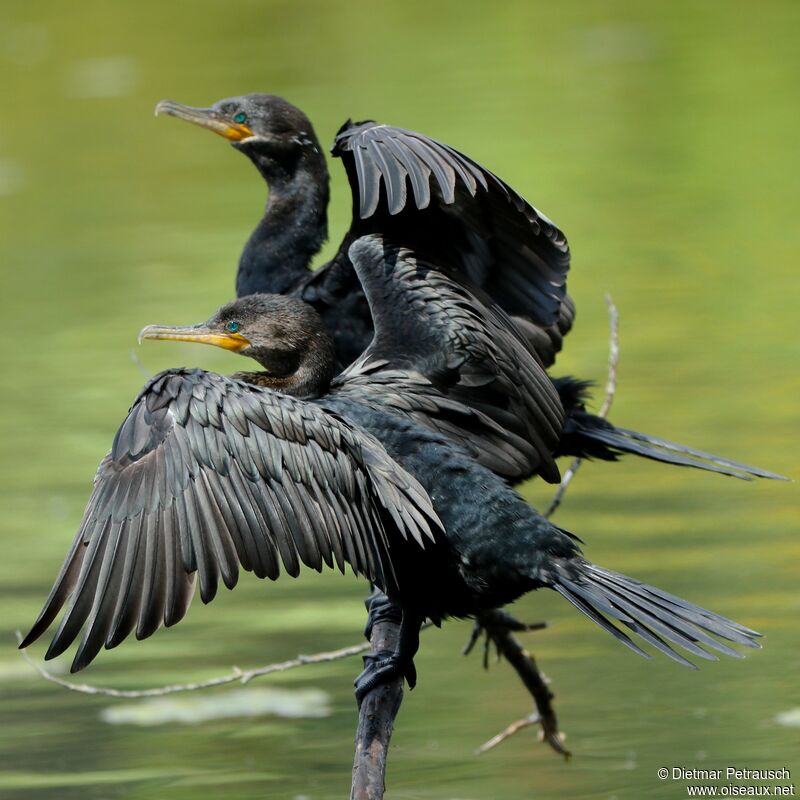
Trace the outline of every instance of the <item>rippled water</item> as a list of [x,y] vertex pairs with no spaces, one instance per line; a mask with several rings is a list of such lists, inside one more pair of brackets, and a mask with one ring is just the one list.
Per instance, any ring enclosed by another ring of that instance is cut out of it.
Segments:
[[[425,131],[458,146],[505,177],[565,228],[575,251],[571,286],[580,316],[558,370],[603,379],[607,340],[603,293],[610,290],[621,310],[622,359],[615,420],[796,476],[798,413],[797,38],[798,4],[639,3],[373,4],[284,3],[108,4],[6,4],[0,10],[0,249],[4,338],[0,425],[1,528],[0,593],[0,796],[18,798],[337,798],[347,795],[355,714],[350,685],[357,661],[311,666],[251,686],[316,691],[309,713],[327,708],[325,716],[276,716],[269,692],[260,716],[217,718],[191,723],[148,717],[139,725],[113,709],[125,702],[72,694],[37,679],[14,650],[13,631],[31,624],[74,530],[98,462],[146,372],[183,363],[233,371],[234,357],[177,346],[133,349],[136,332],[147,322],[195,322],[232,294],[233,266],[265,195],[249,164],[220,140],[151,114],[162,96],[199,104],[242,91],[267,90],[286,96],[308,111],[326,141],[346,117],[372,117]],[[678,798],[685,785],[656,778],[658,767],[800,767],[798,486],[737,481],[631,462],[583,467],[558,519],[586,539],[589,557],[712,607],[766,633],[765,650],[696,671],[634,657],[554,597],[528,596],[515,609],[524,618],[549,620],[553,627],[527,637],[557,695],[557,708],[575,758],[564,764],[526,731],[487,756],[473,755],[481,742],[530,709],[507,665],[481,671],[478,657],[460,658],[465,622],[426,632],[418,662],[420,684],[400,711],[388,778],[394,798]],[[332,574],[270,584],[250,578],[206,609],[197,603],[180,627],[102,655],[82,679],[116,687],[153,686],[211,675],[359,641],[364,585]],[[330,248],[338,242],[350,213],[345,180],[335,164]],[[206,708],[235,703],[217,689],[201,698]],[[525,493],[544,504],[550,490],[532,483]]]

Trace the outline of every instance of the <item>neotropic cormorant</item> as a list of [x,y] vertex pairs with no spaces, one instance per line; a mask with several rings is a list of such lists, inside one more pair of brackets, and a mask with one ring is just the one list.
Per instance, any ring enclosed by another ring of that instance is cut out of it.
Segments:
[[[333,259],[312,273],[309,264],[327,237],[328,169],[314,129],[305,113],[282,98],[264,93],[227,98],[203,110],[164,100],[155,109],[219,133],[252,161],[270,188],[266,210],[241,253],[236,283],[238,297],[261,291],[301,297],[320,313],[335,343],[339,366],[347,366],[367,347],[372,335],[371,314],[349,256],[350,245],[362,235],[376,233],[406,248],[513,317],[517,333],[506,337],[513,345],[499,357],[514,362],[520,345],[534,352],[544,367],[551,366],[574,319],[574,306],[565,289],[571,254],[562,230],[495,175],[452,147],[415,132],[372,122],[345,123],[335,138],[333,153],[343,161],[353,194],[352,223]],[[634,431],[619,428],[585,409],[589,383],[566,377],[516,384],[513,373],[500,368],[503,378],[481,395],[473,384],[470,405],[483,410],[493,405],[495,421],[510,428],[508,434],[528,439],[533,458],[499,458],[462,434],[458,439],[477,460],[514,482],[538,474],[552,483],[560,479],[553,457],[577,456],[614,461],[624,453],[740,477],[781,477],[772,473]],[[446,376],[438,376],[436,387],[445,392]],[[534,413],[533,419],[520,419],[520,412]]]
[[[575,537],[539,515],[503,479],[471,458],[449,438],[420,423],[418,415],[477,415],[418,379],[432,370],[453,369],[468,391],[507,322],[458,284],[406,251],[371,235],[353,243],[349,253],[372,310],[375,332],[371,345],[349,369],[335,376],[334,345],[317,312],[300,299],[258,293],[225,305],[204,324],[179,328],[148,326],[140,337],[209,343],[255,359],[263,369],[227,377],[194,369],[169,369],[150,380],[136,399],[99,468],[82,523],[46,604],[21,646],[36,640],[68,605],[45,657],[58,656],[83,632],[71,669],[82,669],[105,647],[115,647],[133,631],[139,639],[180,620],[187,610],[196,574],[202,600],[213,599],[220,579],[230,588],[237,582],[239,567],[275,580],[281,567],[295,577],[301,562],[315,569],[346,564],[378,585],[403,611],[399,650],[372,661],[356,683],[359,698],[378,683],[402,674],[412,683],[421,620],[469,616],[509,602],[534,588],[552,588],[631,649],[647,655],[613,620],[680,663],[692,666],[673,646],[714,661],[714,652],[738,656],[724,641],[755,648],[758,633],[662,591],[584,560]],[[408,301],[398,314],[399,298]]]

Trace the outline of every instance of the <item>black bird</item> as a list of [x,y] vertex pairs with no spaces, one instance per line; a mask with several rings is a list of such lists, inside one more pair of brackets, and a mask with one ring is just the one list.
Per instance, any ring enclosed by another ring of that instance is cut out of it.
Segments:
[[[300,297],[318,310],[333,338],[340,367],[351,363],[368,345],[372,335],[372,317],[349,255],[350,245],[362,235],[376,233],[412,251],[481,297],[487,306],[495,303],[514,319],[517,333],[505,359],[513,359],[521,341],[546,367],[551,366],[574,319],[574,305],[565,290],[570,255],[566,237],[557,226],[498,177],[452,147],[415,132],[372,122],[345,123],[334,140],[333,154],[343,160],[353,195],[352,223],[332,260],[310,273],[309,264],[327,237],[328,169],[315,132],[306,114],[282,98],[267,94],[250,94],[221,100],[209,108],[193,108],[165,99],[155,109],[218,133],[252,161],[270,188],[266,210],[241,253],[236,282],[237,296],[266,291]],[[554,442],[553,453],[614,461],[624,453],[745,478],[781,476],[655,437],[617,427],[585,409],[589,384],[567,376],[531,386],[534,396],[508,400],[497,383],[489,402],[506,407],[506,421],[516,435],[536,434],[531,443],[539,453],[543,442],[535,424],[526,426],[513,416],[523,407],[534,408],[555,402],[563,409],[563,436]],[[538,474],[550,482],[560,476],[550,457],[498,462],[472,446],[472,455],[513,482]]]
[[[203,602],[213,599],[220,578],[229,589],[237,583],[239,567],[275,580],[281,568],[296,577],[301,563],[316,569],[347,565],[376,584],[403,610],[400,649],[371,662],[356,684],[359,698],[380,682],[403,674],[412,686],[419,628],[423,618],[467,617],[512,601],[532,589],[551,588],[637,653],[647,655],[613,620],[683,665],[693,665],[673,647],[716,661],[715,653],[738,655],[726,642],[757,648],[755,631],[584,559],[575,537],[539,515],[503,479],[468,456],[461,447],[419,420],[451,420],[480,413],[440,394],[425,376],[454,370],[466,396],[508,322],[457,283],[431,269],[412,254],[372,236],[354,242],[349,253],[373,311],[374,341],[352,366],[336,376],[334,346],[318,313],[300,299],[266,294],[247,296],[224,306],[205,323],[189,327],[147,326],[140,337],[209,343],[254,359],[262,369],[226,377],[194,369],[170,369],[149,381],[131,407],[98,471],[83,520],[48,600],[22,646],[36,640],[68,605],[45,658],[58,656],[83,632],[71,670],[84,668],[103,647],[115,647],[132,632],[142,639],[184,617],[197,579]],[[492,419],[478,420],[493,434]]]

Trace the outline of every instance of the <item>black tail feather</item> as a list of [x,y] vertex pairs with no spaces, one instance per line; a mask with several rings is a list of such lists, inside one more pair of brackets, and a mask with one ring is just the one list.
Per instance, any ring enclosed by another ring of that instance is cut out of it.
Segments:
[[[699,656],[703,658],[716,659],[713,655],[693,644],[689,646],[686,642],[699,642],[723,654],[731,657],[740,658],[742,654],[713,638],[699,628],[693,631],[691,639],[672,626],[667,626],[670,632],[664,631],[668,638]],[[664,623],[657,619],[658,615],[663,613],[667,609],[652,602],[645,597],[630,592],[624,586],[617,584],[614,589],[624,599],[628,601],[622,607],[629,609],[631,613],[635,614],[639,611],[648,615],[648,620],[658,630],[663,630]]]
[[743,646],[754,648],[761,647],[756,640],[762,634],[661,590],[579,559],[575,559],[562,564],[554,575],[550,585],[585,615],[635,652],[650,657],[606,617],[611,617],[671,658],[684,666],[696,667],[669,644],[677,645],[695,656],[708,660],[719,660],[709,649],[733,657],[742,658],[741,654],[709,634]]
[[760,647],[752,638],[761,636],[761,634],[734,621],[695,605],[685,600],[660,589],[647,585],[621,574],[593,565],[589,565],[590,572],[605,582],[621,586],[640,598],[648,599],[669,613],[674,609],[678,610],[680,616],[697,626],[713,634],[742,645],[750,647]]
[[604,419],[584,411],[571,411],[565,422],[564,431],[557,455],[568,455],[605,460],[615,460],[623,454],[633,454],[653,460],[722,474],[745,480],[751,480],[755,477],[776,480],[789,480],[781,475],[695,449],[657,437],[650,436],[636,431],[616,427]]
[[601,615],[590,605],[584,601],[578,596],[570,592],[558,584],[554,584],[554,588],[580,611],[591,620],[609,632],[630,649],[648,660],[651,656],[632,641],[629,637]]
[[617,427],[605,419],[586,411],[585,406],[589,399],[592,383],[568,376],[552,379],[566,414],[561,439],[556,456],[569,456],[614,461],[624,454],[633,454],[657,461],[714,472],[746,480],[756,477],[777,480],[789,480],[784,476],[701,451],[664,439]]
[[[788,481],[787,477],[782,475],[738,462],[663,439],[659,437],[654,437],[631,430],[622,428],[615,428],[615,433],[630,440],[646,443],[657,448],[661,448],[672,453],[685,455],[695,459],[699,459],[721,468],[713,471],[718,471],[745,479],[751,476],[775,480]],[[693,462],[685,465],[706,469],[711,469],[710,464],[697,463]]]

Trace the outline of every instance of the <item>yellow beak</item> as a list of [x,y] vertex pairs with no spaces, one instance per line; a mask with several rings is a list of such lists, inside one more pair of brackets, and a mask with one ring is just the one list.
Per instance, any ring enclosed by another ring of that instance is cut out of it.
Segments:
[[169,115],[183,120],[207,129],[231,141],[237,142],[254,136],[253,131],[246,125],[237,123],[212,109],[194,108],[169,100],[162,100],[156,105],[155,112],[156,116],[163,114]]
[[145,339],[152,339],[182,341],[206,344],[215,346],[238,353],[250,345],[250,341],[240,334],[213,330],[204,325],[181,327],[150,325],[141,330],[138,337],[139,344]]

